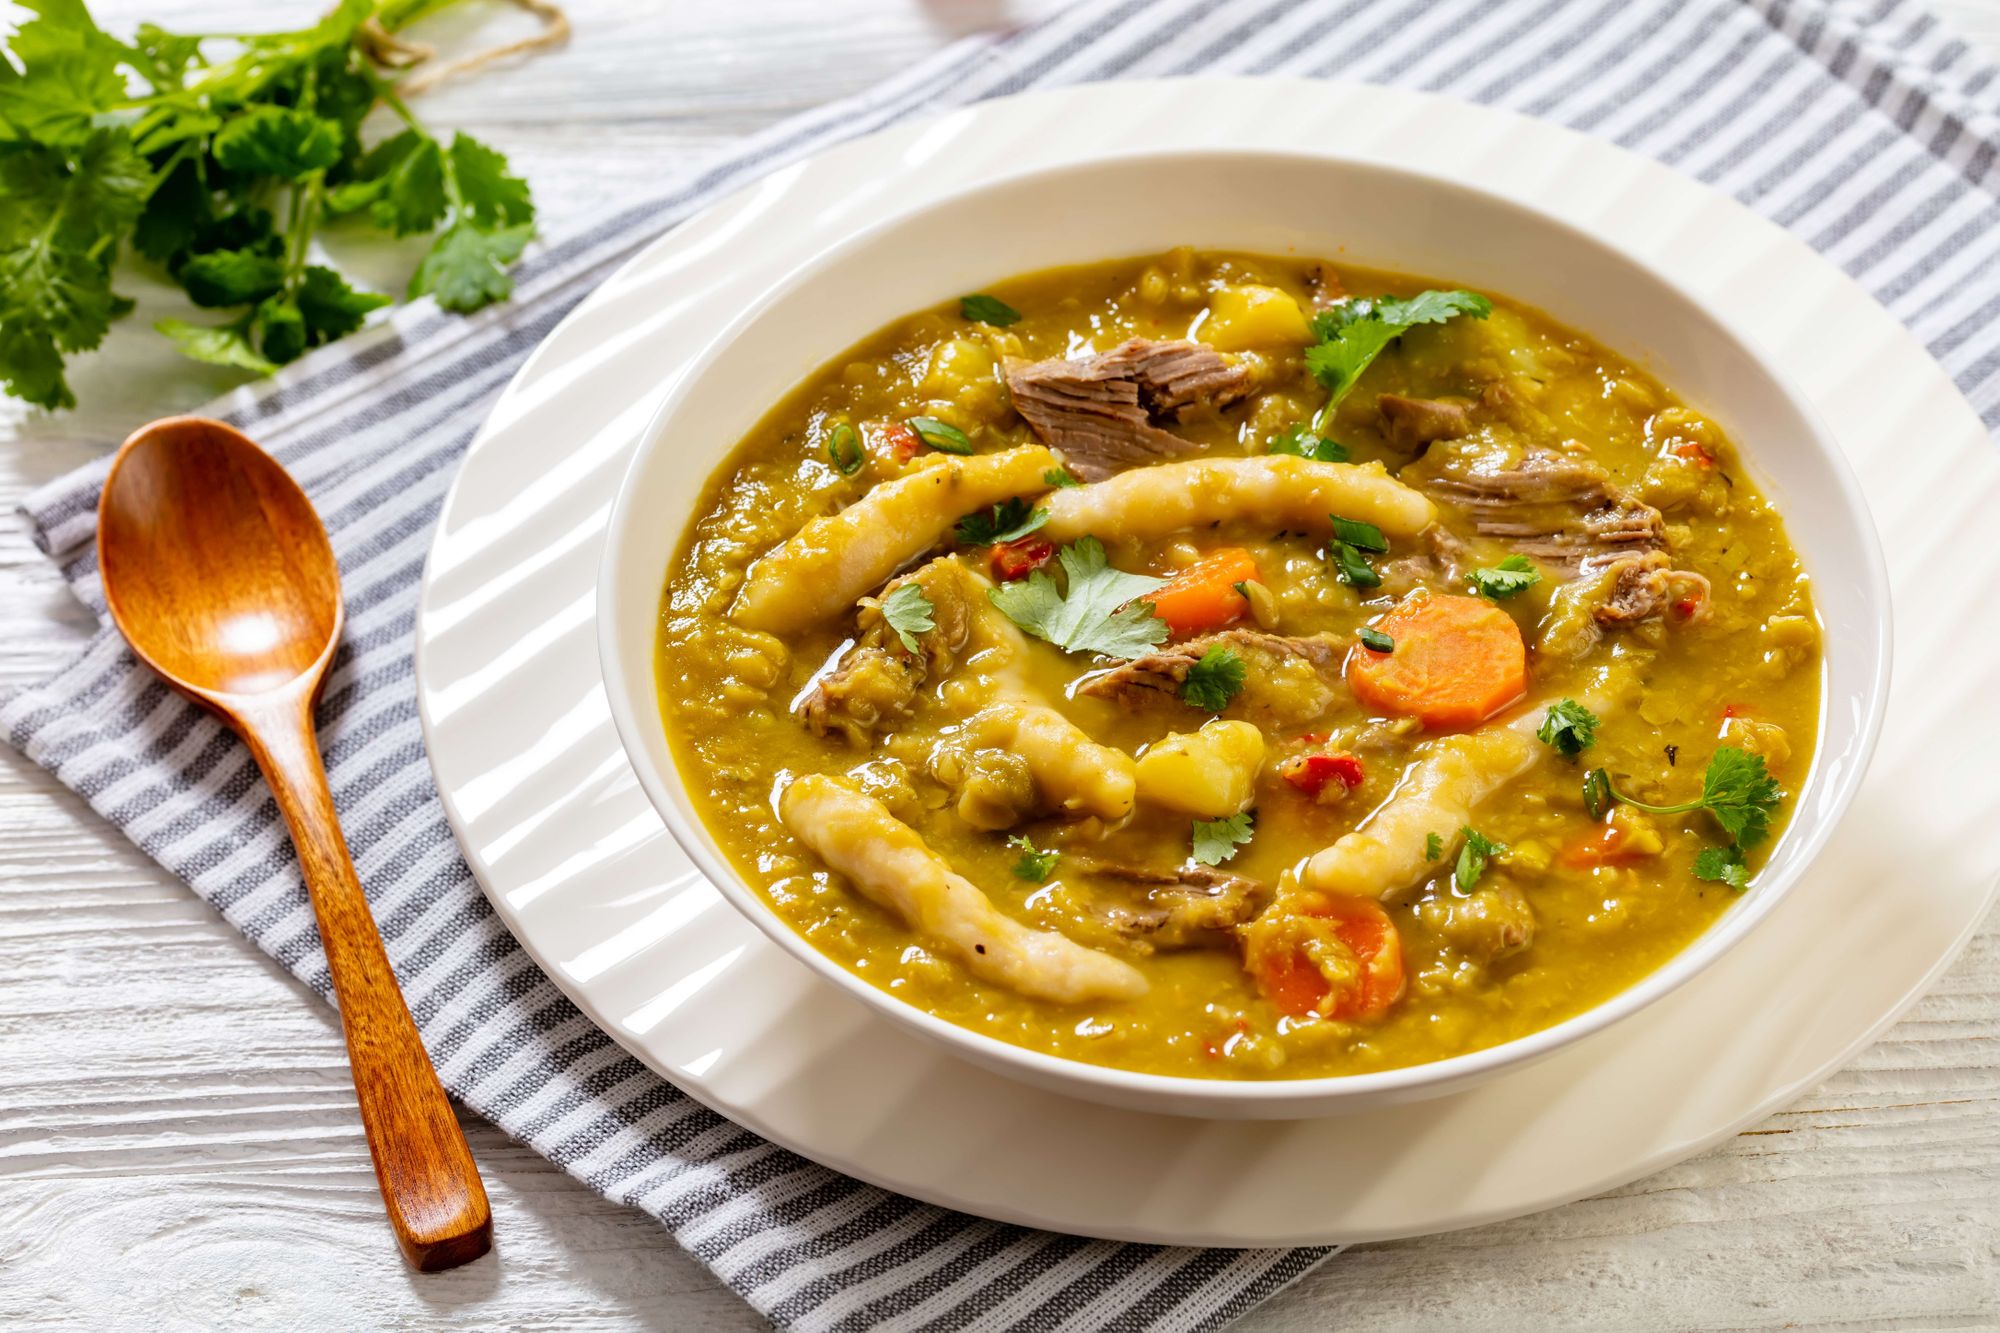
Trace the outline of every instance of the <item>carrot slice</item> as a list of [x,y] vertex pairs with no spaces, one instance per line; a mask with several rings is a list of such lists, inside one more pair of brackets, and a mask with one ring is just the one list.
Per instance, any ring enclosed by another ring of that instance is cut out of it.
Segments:
[[1626,846],[1628,840],[1623,829],[1614,824],[1603,823],[1594,826],[1564,847],[1557,858],[1564,866],[1575,869],[1590,869],[1603,866],[1624,866],[1645,858],[1643,853],[1634,851]]
[[[1261,992],[1278,1009],[1295,1017],[1316,1012],[1327,1018],[1345,1021],[1376,1019],[1386,1014],[1404,992],[1405,972],[1399,934],[1388,915],[1373,898],[1310,895],[1276,907],[1248,929],[1245,962]],[[1354,956],[1359,973],[1337,996],[1326,974],[1311,961],[1296,917],[1329,921],[1331,935]]]
[[1234,585],[1260,577],[1253,556],[1241,548],[1225,548],[1211,553],[1182,570],[1146,598],[1175,637],[1184,637],[1222,627],[1242,617],[1249,609],[1248,599]]
[[1416,592],[1408,595],[1373,627],[1394,641],[1387,652],[1359,644],[1348,658],[1347,676],[1350,687],[1363,704],[1381,713],[1414,716],[1431,729],[1476,726],[1524,696],[1527,688],[1526,648],[1513,617],[1484,598]]

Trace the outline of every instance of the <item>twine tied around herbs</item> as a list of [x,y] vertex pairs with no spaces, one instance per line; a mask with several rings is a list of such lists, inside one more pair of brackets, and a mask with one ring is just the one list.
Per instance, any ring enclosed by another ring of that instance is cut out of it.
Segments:
[[[441,63],[433,64],[405,78],[396,87],[403,97],[422,93],[448,78],[471,73],[493,63],[562,45],[570,37],[571,25],[566,13],[550,0],[512,0],[515,4],[541,20],[543,28],[535,34]],[[372,16],[359,26],[360,43],[368,58],[384,68],[401,71],[415,70],[434,59],[436,48],[430,44],[401,37]]]

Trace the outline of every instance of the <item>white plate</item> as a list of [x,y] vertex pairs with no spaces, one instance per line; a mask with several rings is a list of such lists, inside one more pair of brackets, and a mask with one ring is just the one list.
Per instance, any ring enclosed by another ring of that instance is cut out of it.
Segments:
[[[1901,326],[1804,245],[1730,201],[1647,160],[1549,125],[1424,95],[1312,82],[1207,80],[1091,86],[993,102],[855,142],[767,178],[653,244],[571,315],[524,366],[474,444],[439,523],[417,625],[419,697],[439,790],[468,860],[503,920],[578,1007],[647,1064],[727,1116],[819,1162],[910,1195],[990,1217],[1117,1239],[1243,1245],[1371,1240],[1477,1224],[1605,1190],[1691,1154],[1780,1107],[1867,1044],[1943,970],[1984,914],[1995,884],[1987,772],[2000,721],[1989,665],[2000,655],[2000,617],[1963,615],[1964,590],[2000,582],[2000,549],[1981,527],[2000,495],[2000,465],[1970,407]],[[594,652],[593,591],[605,520],[628,454],[674,377],[745,302],[800,262],[892,208],[915,207],[993,175],[1120,149],[1220,146],[1312,152],[1328,124],[1341,124],[1343,155],[1453,175],[1603,235],[1734,314],[1831,421],[1875,508],[1894,582],[1898,668],[1882,745],[1861,796],[1816,869],[1750,938],[1675,995],[1552,1058],[1457,1096],[1327,1121],[1274,1124],[1184,1121],[1074,1102],[972,1067],[890,1026],[786,957],[693,872],[640,791],[611,727]]]

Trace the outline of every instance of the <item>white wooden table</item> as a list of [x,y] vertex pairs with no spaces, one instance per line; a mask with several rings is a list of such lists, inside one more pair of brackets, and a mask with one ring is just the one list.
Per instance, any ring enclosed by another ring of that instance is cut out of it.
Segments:
[[[757,1328],[762,1323],[641,1213],[605,1202],[479,1120],[466,1123],[496,1209],[496,1256],[450,1274],[416,1277],[403,1268],[383,1221],[333,1015],[41,772],[0,747],[0,1325],[107,1328]],[[1796,1106],[1707,1155],[1609,1195],[1508,1224],[1351,1251],[1243,1321],[1242,1329],[1991,1327],[2000,1319],[2000,932],[1990,927],[1929,998],[1872,1050]],[[532,181],[549,232],[721,142],[882,77],[959,35],[1035,16],[1059,0],[569,0],[577,34],[568,49],[427,95],[423,113],[500,145]],[[224,385],[177,360],[146,326],[164,306],[149,299],[75,379],[82,411],[37,417],[0,402],[0,689],[42,675],[64,658],[88,624],[9,511],[22,492],[104,452],[141,420],[198,404]],[[145,17],[178,29],[271,28],[319,8],[307,0],[96,0],[100,20],[117,29]],[[2000,0],[1932,0],[1967,36],[2000,53]],[[476,6],[446,24],[525,32],[520,15]],[[393,287],[402,255],[344,256]]]

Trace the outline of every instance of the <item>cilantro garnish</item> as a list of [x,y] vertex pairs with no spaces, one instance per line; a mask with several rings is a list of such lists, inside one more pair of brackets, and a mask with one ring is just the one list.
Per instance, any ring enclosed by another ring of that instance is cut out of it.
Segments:
[[919,416],[906,419],[906,423],[926,445],[937,451],[957,455],[970,455],[973,451],[973,446],[968,436],[956,427],[934,418]]
[[1702,796],[1678,805],[1651,805],[1619,792],[1603,769],[1594,770],[1586,780],[1586,799],[1588,803],[1593,781],[1611,798],[1651,813],[1666,815],[1705,809],[1741,850],[1753,847],[1767,835],[1770,815],[1784,796],[1777,782],[1769,775],[1764,757],[1733,746],[1719,746],[1704,773]]
[[1513,597],[1541,580],[1541,575],[1531,560],[1519,553],[1502,559],[1497,566],[1475,568],[1468,576],[1468,581],[1476,592],[1492,600],[1499,601]]
[[920,585],[913,581],[900,584],[882,600],[881,611],[885,622],[895,632],[905,648],[912,653],[920,651],[917,635],[936,629],[933,617],[933,606]]
[[1191,706],[1220,713],[1243,687],[1247,678],[1247,665],[1238,654],[1223,645],[1212,645],[1190,668],[1180,687],[1180,697]]
[[1590,709],[1574,700],[1565,698],[1550,706],[1537,733],[1539,739],[1560,754],[1573,757],[1592,744],[1600,720]]
[[1697,855],[1691,868],[1698,879],[1722,883],[1739,892],[1748,887],[1749,872],[1740,847],[1734,844],[1726,846],[1712,846],[1703,848]]
[[1433,831],[1427,834],[1425,844],[1425,856],[1428,861],[1436,861],[1440,859],[1443,853],[1443,840],[1439,833]]
[[1012,875],[1023,880],[1038,883],[1047,881],[1062,853],[1057,850],[1039,850],[1026,835],[1016,835],[1008,838],[1007,845],[1021,851],[1021,855],[1012,866]]
[[1313,317],[1312,329],[1319,342],[1306,352],[1306,365],[1329,394],[1327,403],[1313,416],[1312,431],[1323,436],[1330,426],[1335,408],[1372,361],[1393,341],[1417,325],[1445,322],[1461,313],[1484,319],[1491,311],[1491,301],[1472,292],[1432,290],[1407,299],[1391,297],[1351,298]]
[[[471,310],[509,294],[507,269],[531,236],[534,205],[502,156],[461,134],[447,148],[416,121],[397,95],[396,76],[371,58],[383,36],[442,6],[344,0],[307,29],[251,35],[180,36],[143,24],[130,44],[102,32],[79,0],[41,0],[10,40],[0,66],[0,383],[9,394],[48,409],[75,405],[63,372],[65,355],[95,347],[133,304],[111,290],[113,265],[124,245],[159,263],[197,305],[232,312],[218,325],[164,319],[157,326],[194,359],[261,373],[358,329],[390,297],[355,289],[336,269],[308,262],[313,238],[328,215],[361,211],[375,228],[398,235],[436,233],[411,286],[411,296],[433,292],[446,309]],[[402,131],[372,148],[363,145],[362,124],[379,105],[402,121]],[[210,58],[209,42],[230,44]]]
[[1080,480],[1063,468],[1046,469],[1043,475],[1044,482],[1053,488],[1059,489],[1074,488],[1082,485]]
[[1008,327],[1023,318],[1020,312],[997,298],[982,293],[961,297],[959,304],[961,317],[969,321],[1000,327]]
[[865,463],[865,456],[853,427],[847,423],[842,422],[835,425],[830,434],[826,448],[830,461],[838,473],[843,477],[855,475]]
[[1454,867],[1454,878],[1460,890],[1469,891],[1483,874],[1490,858],[1504,856],[1508,850],[1507,845],[1487,838],[1469,826],[1461,829],[1464,840]]
[[1068,651],[1089,652],[1127,659],[1140,656],[1167,637],[1167,627],[1143,597],[1161,586],[1164,580],[1109,568],[1101,542],[1087,536],[1060,550],[1058,560],[1068,583],[1062,592],[1047,570],[1037,570],[1025,579],[989,589],[986,596],[1000,611],[1023,630]]
[[1300,456],[1323,462],[1344,462],[1349,460],[1349,451],[1345,446],[1331,439],[1316,435],[1300,424],[1290,428],[1272,439],[1267,446],[1267,453]]
[[1192,826],[1192,857],[1200,864],[1213,866],[1232,859],[1242,845],[1247,844],[1253,838],[1253,812],[1244,812],[1227,818],[1194,822]]
[[1047,522],[1049,515],[1045,509],[1030,506],[1027,502],[1017,496],[993,505],[989,510],[977,512],[959,520],[955,527],[958,540],[966,546],[992,545],[1015,540],[1034,531]]
[[1363,627],[1357,633],[1358,640],[1366,647],[1379,653],[1393,653],[1395,646],[1395,641],[1393,637],[1373,627]]

